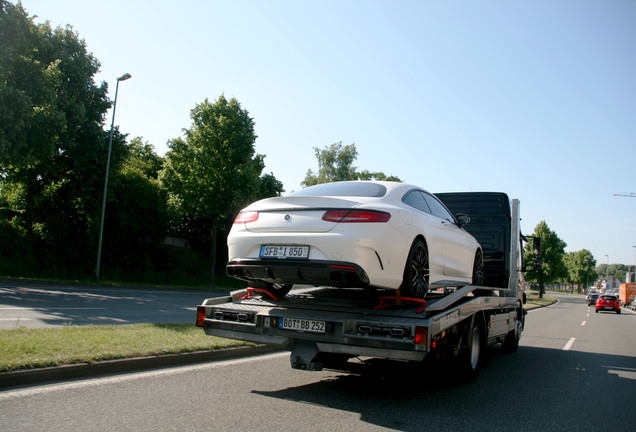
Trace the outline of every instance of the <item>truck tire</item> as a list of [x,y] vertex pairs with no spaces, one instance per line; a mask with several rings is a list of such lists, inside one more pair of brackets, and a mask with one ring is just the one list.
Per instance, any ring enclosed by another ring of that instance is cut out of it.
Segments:
[[403,280],[401,287],[401,291],[405,297],[410,297],[424,299],[428,292],[430,287],[429,283],[430,273],[428,251],[427,247],[424,241],[418,238],[413,242],[407,260]]
[[518,348],[522,330],[524,325],[523,320],[523,308],[520,304],[520,306],[517,310],[517,316],[522,318],[520,319],[515,319],[515,328],[508,333],[503,341],[502,346],[503,351],[510,353],[516,352]]
[[511,330],[506,336],[502,344],[502,349],[506,352],[511,353],[517,351],[519,345],[520,335],[520,323],[516,321],[515,329]]
[[485,347],[485,335],[481,317],[476,315],[471,321],[470,325],[467,327],[467,331],[465,335],[467,341],[466,346],[462,346],[457,361],[459,379],[463,382],[470,382],[475,380],[482,363],[483,352]]

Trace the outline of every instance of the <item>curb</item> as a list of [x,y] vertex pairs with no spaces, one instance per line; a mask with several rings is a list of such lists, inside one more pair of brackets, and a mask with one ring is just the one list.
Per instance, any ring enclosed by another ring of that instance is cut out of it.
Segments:
[[103,361],[91,363],[85,363],[0,373],[0,389],[3,388],[44,382],[84,378],[164,367],[215,361],[259,355],[283,350],[280,345],[258,345],[256,346],[245,346],[209,351],[201,351],[188,353],[163,355]]

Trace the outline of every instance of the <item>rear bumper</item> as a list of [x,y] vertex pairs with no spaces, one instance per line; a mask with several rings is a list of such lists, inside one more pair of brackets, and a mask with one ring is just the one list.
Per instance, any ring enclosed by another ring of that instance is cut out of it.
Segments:
[[250,282],[255,280],[259,280],[271,283],[288,284],[324,285],[338,287],[364,287],[369,285],[369,278],[364,270],[359,266],[353,263],[333,261],[301,260],[273,260],[245,259],[230,261],[226,268],[227,275]]

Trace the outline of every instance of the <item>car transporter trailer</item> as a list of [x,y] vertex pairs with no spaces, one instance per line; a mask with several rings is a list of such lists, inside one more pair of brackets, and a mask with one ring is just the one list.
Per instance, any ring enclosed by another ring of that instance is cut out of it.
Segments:
[[293,290],[282,299],[274,298],[262,290],[252,288],[236,291],[225,297],[207,299],[197,308],[196,325],[203,328],[206,334],[257,343],[274,344],[291,351],[290,361],[292,368],[307,370],[340,369],[351,357],[367,357],[397,360],[421,361],[431,357],[455,363],[462,378],[474,379],[479,368],[481,355],[487,346],[501,342],[505,351],[516,351],[524,325],[523,264],[522,235],[520,231],[519,200],[509,200],[506,194],[490,192],[436,194],[455,213],[465,213],[471,215],[471,223],[464,227],[481,243],[484,254],[485,286],[467,286],[431,292],[424,300],[400,297],[399,291],[356,288],[305,287]]

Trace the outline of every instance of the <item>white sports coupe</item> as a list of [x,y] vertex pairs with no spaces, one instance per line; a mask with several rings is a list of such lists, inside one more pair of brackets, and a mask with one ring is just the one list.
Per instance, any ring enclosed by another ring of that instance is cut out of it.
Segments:
[[250,286],[267,290],[279,298],[286,295],[294,284],[340,287],[372,287],[391,290],[401,289],[402,296],[422,299],[434,288],[483,284],[483,255],[480,244],[461,226],[469,222],[469,217],[462,214],[455,216],[432,194],[416,186],[397,182],[353,181],[321,184],[303,189],[288,196],[264,199],[251,204],[239,213],[228,236],[229,260],[226,271],[229,276],[248,281]]

